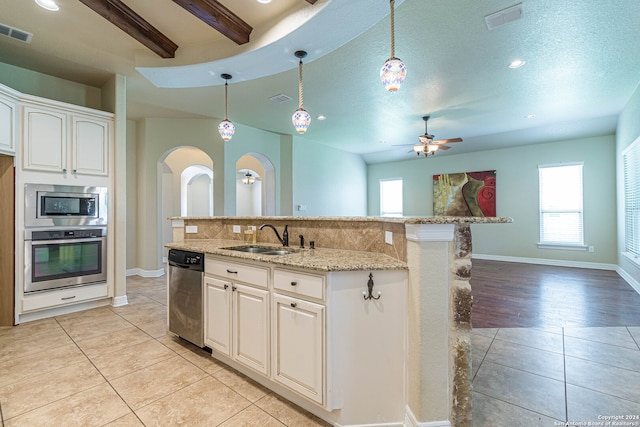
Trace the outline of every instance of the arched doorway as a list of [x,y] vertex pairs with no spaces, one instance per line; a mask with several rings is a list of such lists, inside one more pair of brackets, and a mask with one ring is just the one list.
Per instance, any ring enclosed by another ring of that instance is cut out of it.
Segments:
[[[274,167],[270,160],[265,156],[259,153],[252,152],[244,155],[236,162],[236,215],[241,216],[271,216],[276,215],[276,194],[275,171]],[[247,172],[255,179],[253,183],[247,182]]]
[[213,180],[213,161],[206,152],[194,147],[177,147],[167,152],[161,159],[159,166],[160,172],[158,190],[158,208],[160,212],[160,231],[163,262],[166,262],[167,250],[164,245],[173,241],[173,230],[170,222],[166,218],[178,216],[212,216],[214,205]]

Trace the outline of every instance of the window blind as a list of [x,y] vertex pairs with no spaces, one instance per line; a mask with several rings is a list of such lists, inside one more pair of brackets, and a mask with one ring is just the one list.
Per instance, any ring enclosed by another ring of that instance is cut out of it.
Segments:
[[623,152],[624,184],[624,193],[625,197],[624,208],[624,218],[625,252],[635,258],[640,258],[640,137]]
[[539,192],[540,244],[575,245],[584,245],[583,218],[583,163],[572,163],[559,165],[539,165]]

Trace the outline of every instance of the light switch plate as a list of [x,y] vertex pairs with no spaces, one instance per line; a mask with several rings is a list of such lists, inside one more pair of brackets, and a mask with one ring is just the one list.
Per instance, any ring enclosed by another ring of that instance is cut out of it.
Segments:
[[241,233],[241,229],[240,225],[233,225],[233,233]]
[[185,232],[188,233],[197,233],[198,231],[197,226],[193,225],[189,226],[186,226],[185,228]]
[[390,231],[385,231],[385,243],[391,245],[393,244],[393,233]]

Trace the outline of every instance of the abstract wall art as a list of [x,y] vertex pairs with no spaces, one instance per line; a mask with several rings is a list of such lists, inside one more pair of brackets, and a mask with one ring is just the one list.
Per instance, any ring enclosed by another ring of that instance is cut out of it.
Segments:
[[496,217],[496,170],[489,171],[469,172],[433,175],[433,211],[435,216],[461,216]]

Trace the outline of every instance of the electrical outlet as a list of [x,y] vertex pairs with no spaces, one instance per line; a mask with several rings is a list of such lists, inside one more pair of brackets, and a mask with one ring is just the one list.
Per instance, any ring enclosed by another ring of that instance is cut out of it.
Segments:
[[298,211],[305,211],[307,210],[307,206],[304,204],[299,204],[297,205]]
[[241,233],[241,229],[240,225],[233,225],[233,233],[239,233],[237,234]]
[[189,226],[186,226],[185,229],[185,233],[197,233],[198,231],[197,226],[193,225]]
[[248,226],[248,229],[251,230],[255,230],[258,228],[255,226]]
[[595,250],[594,246],[590,246],[589,245],[588,250],[590,253],[594,253],[595,251]]
[[391,245],[393,244],[393,233],[390,231],[385,231],[385,243]]

